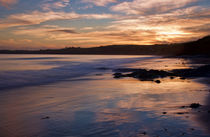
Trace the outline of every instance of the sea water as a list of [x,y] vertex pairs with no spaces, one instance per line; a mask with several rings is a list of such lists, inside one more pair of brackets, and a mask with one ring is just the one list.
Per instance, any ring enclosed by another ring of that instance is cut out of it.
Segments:
[[[206,137],[210,136],[208,123],[206,119],[195,110],[180,107],[196,102],[204,105],[208,105],[209,95],[208,90],[209,86],[198,81],[189,79],[181,80],[178,78],[173,79],[167,78],[162,79],[160,84],[150,81],[142,81],[132,78],[114,79],[112,74],[116,68],[135,68],[158,69],[169,70],[179,68],[187,68],[193,65],[182,59],[164,58],[157,56],[135,56],[113,55],[0,55],[0,137],[87,137],[101,137],[105,136],[110,137],[122,137],[149,136],[154,137],[158,136],[163,137],[175,137],[179,136],[196,137]],[[209,113],[205,112],[205,116]]]

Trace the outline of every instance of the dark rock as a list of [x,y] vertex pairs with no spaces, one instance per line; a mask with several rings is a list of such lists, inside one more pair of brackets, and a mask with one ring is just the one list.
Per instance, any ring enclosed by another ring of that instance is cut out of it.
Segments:
[[183,112],[178,112],[177,114],[181,115],[185,113]]
[[192,103],[189,107],[193,109],[199,108],[201,105],[198,103]]
[[187,79],[184,77],[179,78],[182,80],[183,80]]
[[187,106],[182,106],[179,108],[187,108]]
[[179,115],[188,114],[188,112],[177,112],[179,113],[175,113]]
[[50,117],[48,116],[44,117],[40,119],[50,119]]
[[[125,68],[127,69],[118,69],[114,71],[117,71],[118,73],[113,74],[117,77],[115,78],[124,77],[131,77],[136,78],[142,81],[151,81],[157,78],[163,78],[168,76],[172,76],[171,75],[169,72],[160,70],[154,70],[138,69],[131,69]],[[124,74],[120,73],[119,75],[119,72],[131,72],[128,74]]]
[[162,112],[162,114],[167,114],[167,112]]
[[113,76],[114,74],[114,78],[119,78],[123,77],[122,73],[114,73]]
[[174,79],[173,75],[172,77],[171,75],[170,79]]
[[193,131],[196,129],[192,128],[190,129]]
[[210,65],[204,65],[206,66],[202,66],[194,69],[183,69],[173,70],[172,73],[178,76],[183,77],[195,77],[210,76],[208,75],[210,72]]
[[155,82],[159,84],[160,83],[162,82],[159,80],[155,80]]
[[[131,69],[127,68],[123,69],[117,69],[114,71],[118,72],[114,74],[115,79],[116,78],[125,77],[131,77],[136,78],[142,81],[151,81],[155,79],[169,77],[172,79],[175,77],[179,77],[184,80],[184,79],[198,77],[210,77],[210,65],[206,65],[197,68],[191,69],[178,69],[170,71],[159,70],[155,70],[137,69]],[[130,74],[121,74],[123,73],[129,73]],[[121,72],[123,72],[122,73],[118,73]],[[104,67],[103,69],[105,69]]]
[[185,135],[187,133],[182,133],[182,135]]
[[113,71],[118,72],[132,72],[140,70],[138,69],[126,68],[122,68],[120,69],[116,69]]
[[145,131],[140,134],[146,135],[147,133]]

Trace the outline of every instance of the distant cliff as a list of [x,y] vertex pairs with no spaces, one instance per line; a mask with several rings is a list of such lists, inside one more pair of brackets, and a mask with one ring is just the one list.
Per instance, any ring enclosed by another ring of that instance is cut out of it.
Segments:
[[189,42],[176,44],[153,45],[113,45],[97,47],[89,48],[70,48],[58,49],[38,50],[0,50],[0,54],[96,54],[117,55],[193,55],[197,54],[206,55],[210,55],[210,36],[207,36],[203,38],[196,41]]

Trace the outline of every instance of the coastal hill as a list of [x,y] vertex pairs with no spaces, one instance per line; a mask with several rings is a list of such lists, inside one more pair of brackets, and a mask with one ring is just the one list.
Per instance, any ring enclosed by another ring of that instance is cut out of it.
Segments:
[[77,48],[73,47],[61,49],[57,49],[37,50],[0,50],[0,54],[94,54],[115,55],[194,55],[198,54],[203,55],[210,55],[210,36],[207,36],[203,38],[196,41],[189,42],[183,43],[170,44],[154,45],[113,45],[96,47],[88,48]]

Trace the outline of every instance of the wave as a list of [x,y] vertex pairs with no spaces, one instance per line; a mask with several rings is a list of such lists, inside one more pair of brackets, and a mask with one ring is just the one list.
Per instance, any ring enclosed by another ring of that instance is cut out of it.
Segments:
[[0,71],[0,91],[4,90],[16,88],[20,87],[31,86],[43,85],[56,82],[68,80],[79,77],[91,74],[92,73],[100,73],[106,71],[110,71],[117,68],[121,67],[126,64],[131,63],[142,60],[148,59],[155,58],[154,56],[144,56],[124,58],[116,58],[116,56],[113,58],[108,57],[107,59],[95,59],[87,61],[84,61],[89,59],[83,59],[83,61],[81,61],[63,60],[59,61],[57,57],[51,57],[53,58],[47,57],[38,57],[16,58],[12,58],[12,60],[16,60],[18,64],[18,60],[38,60],[43,59],[46,61],[42,61],[38,63],[40,64],[45,65],[55,65],[57,66],[49,69],[40,70],[36,70],[6,71]]

